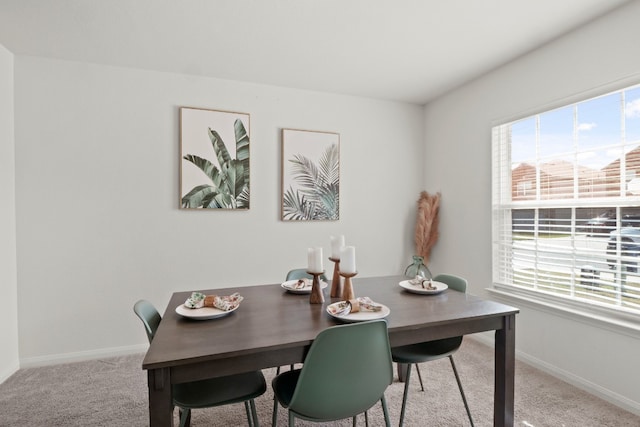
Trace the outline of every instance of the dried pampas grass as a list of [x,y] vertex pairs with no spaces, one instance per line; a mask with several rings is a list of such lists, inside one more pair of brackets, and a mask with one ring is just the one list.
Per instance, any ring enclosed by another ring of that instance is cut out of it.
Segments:
[[420,195],[418,202],[418,208],[415,235],[416,255],[420,256],[424,258],[424,263],[428,264],[430,258],[431,250],[437,241],[439,236],[438,228],[439,218],[439,210],[441,194],[439,192],[432,196],[424,190]]

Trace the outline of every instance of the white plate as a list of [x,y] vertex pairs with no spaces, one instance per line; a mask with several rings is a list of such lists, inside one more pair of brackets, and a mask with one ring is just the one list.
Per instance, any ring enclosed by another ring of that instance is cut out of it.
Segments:
[[[281,285],[282,288],[291,293],[298,294],[310,294],[312,289],[312,285],[307,286],[303,288],[296,289],[292,287],[298,282],[298,278],[294,280],[290,280],[283,283]],[[321,289],[327,288],[328,283],[324,281],[320,280]]]
[[212,319],[225,316],[230,314],[234,312],[239,306],[239,305],[232,309],[228,311],[221,310],[213,307],[204,307],[196,309],[192,309],[185,306],[182,304],[176,307],[175,312],[179,315],[192,319],[199,320],[205,320]]
[[335,305],[341,302],[336,302],[327,306],[327,312],[330,316],[343,322],[350,323],[366,321],[378,319],[382,319],[386,317],[390,314],[390,309],[386,306],[382,304],[376,303],[382,306],[382,310],[376,312],[370,311],[361,311],[354,313],[350,313],[346,315],[335,315],[331,313],[330,308]]
[[432,281],[432,284],[437,288],[434,290],[424,289],[421,285],[414,285],[409,282],[409,280],[406,280],[399,283],[400,286],[409,292],[420,294],[438,294],[442,292],[447,289],[448,289],[448,285],[442,282]]

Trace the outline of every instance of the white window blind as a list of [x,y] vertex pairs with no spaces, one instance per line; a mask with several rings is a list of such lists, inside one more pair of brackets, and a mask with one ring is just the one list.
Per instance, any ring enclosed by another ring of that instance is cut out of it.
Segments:
[[582,306],[605,307],[640,316],[640,86],[635,86],[494,127],[492,133],[493,149],[492,203],[493,215],[493,276],[494,286],[506,291],[578,303]]

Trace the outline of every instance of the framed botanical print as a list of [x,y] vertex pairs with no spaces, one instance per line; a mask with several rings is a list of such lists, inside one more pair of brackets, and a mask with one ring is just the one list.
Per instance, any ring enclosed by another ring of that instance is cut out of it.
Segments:
[[338,133],[290,129],[282,129],[282,221],[330,221],[339,220],[340,184],[340,164],[339,155],[340,137]]
[[249,209],[250,204],[249,125],[250,114],[243,113],[193,108],[181,107],[180,112],[180,207],[184,209]]

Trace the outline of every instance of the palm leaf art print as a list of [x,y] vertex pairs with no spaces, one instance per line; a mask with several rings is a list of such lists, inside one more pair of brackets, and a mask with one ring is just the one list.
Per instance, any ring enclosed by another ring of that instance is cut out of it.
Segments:
[[[291,184],[283,191],[283,210],[282,214],[284,220],[339,220],[339,146],[335,143],[327,146],[316,160],[299,153],[293,154],[286,160],[289,164],[289,177]],[[337,134],[331,134],[334,138]]]
[[223,140],[218,132],[211,128],[201,130],[206,131],[216,158],[215,162],[194,154],[187,154],[182,157],[199,169],[208,179],[207,183],[194,186],[189,192],[182,197],[180,205],[184,208],[212,208],[235,209],[249,209],[249,188],[250,178],[249,155],[249,137],[241,120],[237,118],[234,122],[234,131],[236,146],[236,158],[232,158]]

